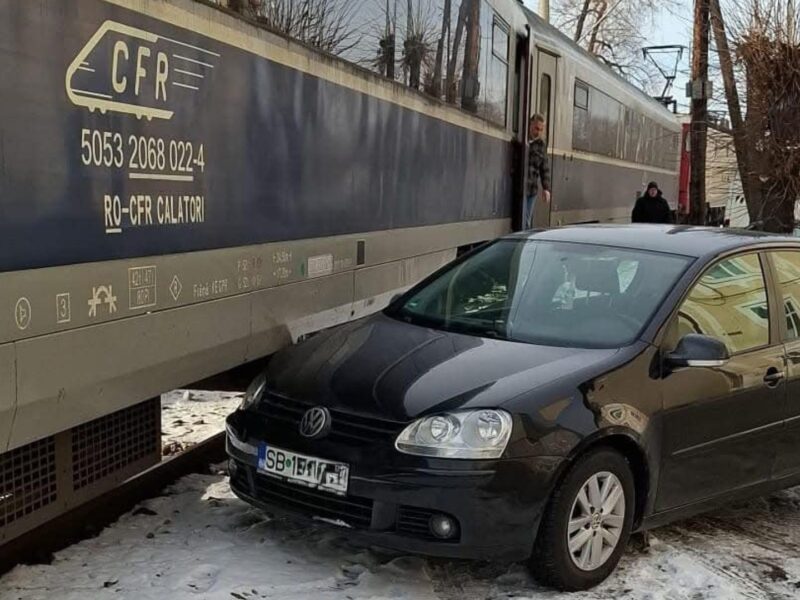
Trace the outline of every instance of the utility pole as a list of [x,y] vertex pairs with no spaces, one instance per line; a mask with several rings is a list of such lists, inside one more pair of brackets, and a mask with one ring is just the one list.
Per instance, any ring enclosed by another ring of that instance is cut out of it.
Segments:
[[690,197],[690,224],[706,225],[706,173],[708,106],[708,99],[710,88],[708,78],[709,56],[709,0],[694,0],[694,19],[692,65],[692,79],[690,83],[691,97],[691,143],[690,158],[691,162]]

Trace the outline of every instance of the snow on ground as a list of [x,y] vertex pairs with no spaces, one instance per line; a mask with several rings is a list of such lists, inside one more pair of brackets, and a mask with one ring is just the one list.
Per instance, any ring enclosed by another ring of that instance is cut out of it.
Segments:
[[162,444],[165,456],[173,455],[224,430],[224,422],[227,415],[234,411],[241,402],[243,394],[232,392],[222,392],[187,390],[177,390],[161,396],[162,416]]
[[95,537],[58,553],[52,565],[18,567],[0,579],[0,600],[83,600],[87,599],[148,600],[242,600],[283,599],[356,600],[360,599],[441,600],[562,599],[591,600],[622,599],[673,600],[796,598],[800,593],[800,488],[742,504],[656,531],[650,551],[629,551],[617,571],[605,584],[587,593],[566,595],[537,587],[522,566],[427,559],[392,554],[351,544],[341,531],[321,526],[310,527],[290,520],[273,519],[235,498],[229,489],[225,475],[189,475],[159,497],[146,502]]

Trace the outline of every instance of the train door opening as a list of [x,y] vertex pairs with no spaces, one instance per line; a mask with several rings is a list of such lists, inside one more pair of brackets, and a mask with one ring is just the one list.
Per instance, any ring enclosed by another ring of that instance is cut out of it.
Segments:
[[525,228],[523,222],[526,179],[526,165],[527,119],[529,102],[528,95],[523,91],[529,89],[528,75],[529,71],[528,67],[530,53],[529,36],[517,36],[516,42],[515,65],[512,91],[513,95],[512,118],[512,128],[514,133],[512,164],[512,227],[516,232]]
[[[535,108],[535,112],[543,116],[546,124],[545,135],[548,156],[552,173],[553,169],[554,149],[554,142],[556,127],[556,105],[554,101],[558,94],[557,83],[558,56],[541,49],[537,49],[537,73],[531,95],[532,103]],[[552,204],[553,200],[549,203],[544,202],[540,195],[534,209],[534,227],[549,227],[551,223]],[[553,197],[555,199],[555,189]]]

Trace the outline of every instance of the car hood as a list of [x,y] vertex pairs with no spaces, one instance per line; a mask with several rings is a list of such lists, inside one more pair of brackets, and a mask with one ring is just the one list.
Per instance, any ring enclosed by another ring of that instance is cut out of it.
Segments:
[[562,377],[580,372],[613,356],[619,350],[562,348],[496,340],[426,328],[395,320],[382,314],[319,334],[305,342],[279,352],[272,360],[268,369],[268,391],[298,400],[353,412],[397,420],[409,420],[426,413],[465,408],[495,407]]

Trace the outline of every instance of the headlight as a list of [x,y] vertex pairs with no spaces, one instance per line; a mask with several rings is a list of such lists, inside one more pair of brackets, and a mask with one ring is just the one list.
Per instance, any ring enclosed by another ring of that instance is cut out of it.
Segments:
[[395,444],[397,450],[407,454],[445,458],[472,459],[495,459],[500,457],[505,450],[512,430],[512,418],[506,411],[485,409],[445,413],[419,419],[407,427],[398,437]]
[[248,388],[240,405],[239,410],[246,410],[250,408],[260,400],[266,386],[266,374],[262,374],[255,378]]

